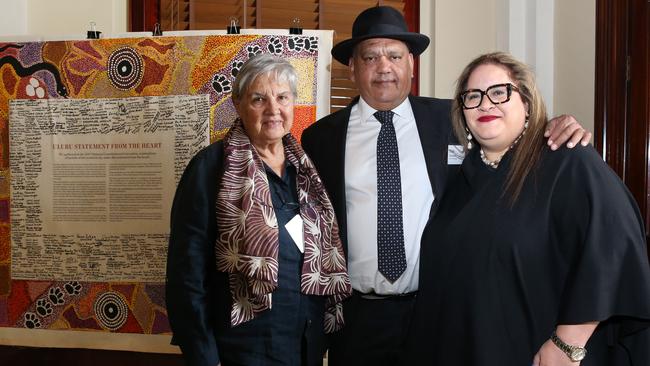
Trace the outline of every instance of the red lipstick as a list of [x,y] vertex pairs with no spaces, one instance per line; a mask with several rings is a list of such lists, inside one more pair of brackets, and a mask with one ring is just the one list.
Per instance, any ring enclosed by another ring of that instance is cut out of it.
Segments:
[[481,122],[489,122],[493,120],[498,118],[497,116],[491,115],[485,115],[487,116],[482,116],[478,118],[478,121]]

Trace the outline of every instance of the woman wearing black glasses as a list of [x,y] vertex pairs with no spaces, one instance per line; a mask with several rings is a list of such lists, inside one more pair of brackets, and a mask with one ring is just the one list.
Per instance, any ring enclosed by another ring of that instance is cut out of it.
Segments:
[[290,131],[294,116],[294,104],[297,94],[297,74],[288,61],[268,54],[262,54],[249,59],[239,72],[233,86],[232,98],[239,117],[223,140],[214,143],[197,154],[188,165],[179,184],[173,203],[167,269],[167,307],[174,343],[180,346],[187,365],[196,366],[269,366],[276,365],[313,366],[322,364],[325,347],[325,335],[342,327],[341,301],[352,293],[334,211],[316,170]]
[[493,53],[478,57],[465,68],[458,81],[452,114],[456,136],[466,146],[466,155],[459,173],[448,186],[433,224],[425,231],[422,241],[420,288],[410,342],[412,349],[409,364],[428,365],[516,366],[531,365],[649,365],[650,275],[643,223],[634,199],[620,180],[591,147],[562,148],[553,154],[543,140],[547,119],[545,107],[529,67],[503,53]]

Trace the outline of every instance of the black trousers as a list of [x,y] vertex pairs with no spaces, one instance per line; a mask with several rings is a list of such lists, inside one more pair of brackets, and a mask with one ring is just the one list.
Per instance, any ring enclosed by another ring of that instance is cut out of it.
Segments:
[[383,298],[370,299],[359,293],[355,292],[343,305],[345,321],[345,326],[342,330],[331,335],[328,362],[328,366],[398,366],[405,347],[405,340],[410,326],[416,295],[394,296]]

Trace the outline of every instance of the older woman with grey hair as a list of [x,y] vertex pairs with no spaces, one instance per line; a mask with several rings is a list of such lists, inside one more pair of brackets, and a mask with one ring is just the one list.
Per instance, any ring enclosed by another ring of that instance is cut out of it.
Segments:
[[187,365],[240,365],[321,365],[325,347],[325,334],[342,327],[341,301],[351,293],[344,255],[332,206],[314,166],[290,131],[293,122],[297,75],[290,63],[274,56],[263,54],[249,59],[237,75],[232,96],[239,117],[223,140],[214,143],[197,154],[188,165],[179,183],[173,203],[167,267],[167,310],[173,333],[172,343],[180,346]]

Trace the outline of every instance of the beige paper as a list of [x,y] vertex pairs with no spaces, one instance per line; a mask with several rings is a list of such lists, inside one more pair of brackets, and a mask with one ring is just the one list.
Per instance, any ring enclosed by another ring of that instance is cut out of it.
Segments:
[[170,211],[176,185],[188,161],[203,147],[209,143],[209,103],[206,95],[191,96],[144,97],[121,99],[15,100],[10,103],[10,141],[12,237],[12,279],[33,280],[70,280],[94,282],[113,281],[164,282]]

